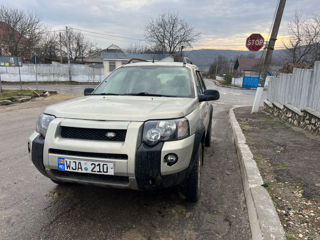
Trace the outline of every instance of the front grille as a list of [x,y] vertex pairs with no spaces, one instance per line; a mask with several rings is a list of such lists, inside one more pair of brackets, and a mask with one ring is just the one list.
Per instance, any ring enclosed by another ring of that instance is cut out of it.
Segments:
[[62,126],[61,129],[61,137],[63,138],[78,139],[90,140],[105,141],[113,141],[124,142],[125,140],[126,134],[126,130],[103,129],[98,129],[70,127]]
[[59,177],[67,178],[72,179],[76,178],[77,179],[89,181],[98,181],[103,183],[128,184],[129,182],[129,178],[124,176],[101,175],[98,174],[82,173],[69,172],[54,170],[50,170],[50,171],[54,176]]
[[128,160],[128,156],[125,154],[118,154],[100,153],[85,152],[73,151],[56,149],[49,149],[49,153],[55,154],[66,155],[76,156],[85,157],[99,158],[110,159],[124,160]]

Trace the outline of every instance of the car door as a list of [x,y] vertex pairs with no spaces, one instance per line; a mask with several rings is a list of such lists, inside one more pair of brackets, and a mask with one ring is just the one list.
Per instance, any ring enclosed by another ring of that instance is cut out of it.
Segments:
[[[209,121],[209,103],[205,101],[204,101],[200,103],[200,106],[201,120],[205,127],[206,132],[207,130],[207,129]],[[197,69],[196,74],[196,82],[198,95],[204,94],[204,92],[206,89],[206,87],[200,72]]]

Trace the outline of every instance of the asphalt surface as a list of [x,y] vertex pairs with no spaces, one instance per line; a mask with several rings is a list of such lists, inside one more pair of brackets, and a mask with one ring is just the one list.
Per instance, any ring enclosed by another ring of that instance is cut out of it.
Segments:
[[[68,186],[58,186],[40,174],[29,160],[27,150],[27,139],[34,130],[37,118],[46,106],[66,98],[66,96],[56,96],[45,99],[12,106],[0,107],[0,204],[0,239],[175,239],[209,239],[248,240],[251,236],[237,156],[232,141],[232,134],[227,115],[228,110],[232,105],[251,104],[254,97],[254,91],[217,87],[211,82],[207,82],[208,88],[214,88],[219,90],[221,94],[221,99],[213,103],[214,107],[212,137],[212,147],[206,149],[204,165],[202,173],[202,195],[200,201],[195,204],[185,202],[174,188],[158,192],[141,192],[126,190],[108,189],[89,186],[74,185]],[[52,86],[44,85],[43,89],[57,90],[64,93],[81,94],[85,86],[62,85]]]

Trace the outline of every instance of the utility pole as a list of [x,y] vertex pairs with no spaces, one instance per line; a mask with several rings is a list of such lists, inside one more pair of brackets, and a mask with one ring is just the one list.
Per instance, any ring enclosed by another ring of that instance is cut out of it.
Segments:
[[264,60],[263,65],[262,78],[260,78],[260,85],[257,89],[255,98],[254,103],[252,109],[252,113],[260,111],[259,110],[259,109],[262,97],[263,91],[264,86],[269,68],[270,64],[271,64],[272,56],[280,26],[281,21],[283,14],[286,2],[286,0],[279,0],[279,5],[277,11],[277,12],[273,26],[272,32],[267,47],[267,51]]
[[63,63],[62,52],[62,43],[61,36],[61,32],[59,32],[59,43],[60,57],[60,63],[62,64]]
[[72,81],[71,72],[70,57],[70,39],[68,27],[66,25],[66,31],[67,45],[67,49],[68,65],[69,81]]

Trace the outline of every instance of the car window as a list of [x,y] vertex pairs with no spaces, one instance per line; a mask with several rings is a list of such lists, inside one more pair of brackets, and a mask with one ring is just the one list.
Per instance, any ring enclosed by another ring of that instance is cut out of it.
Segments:
[[198,71],[198,74],[200,79],[200,83],[203,89],[206,90],[206,86],[203,79],[202,75],[200,71]]
[[185,67],[148,66],[146,67],[138,66],[133,66],[131,67],[124,67],[117,69],[108,76],[96,89],[92,94],[133,94],[146,93],[150,94],[177,97],[194,97],[194,92],[189,70]]
[[196,71],[196,82],[198,95],[199,93],[200,95],[204,93],[205,87],[203,86],[203,82],[200,80],[202,80],[200,75],[198,71]]

